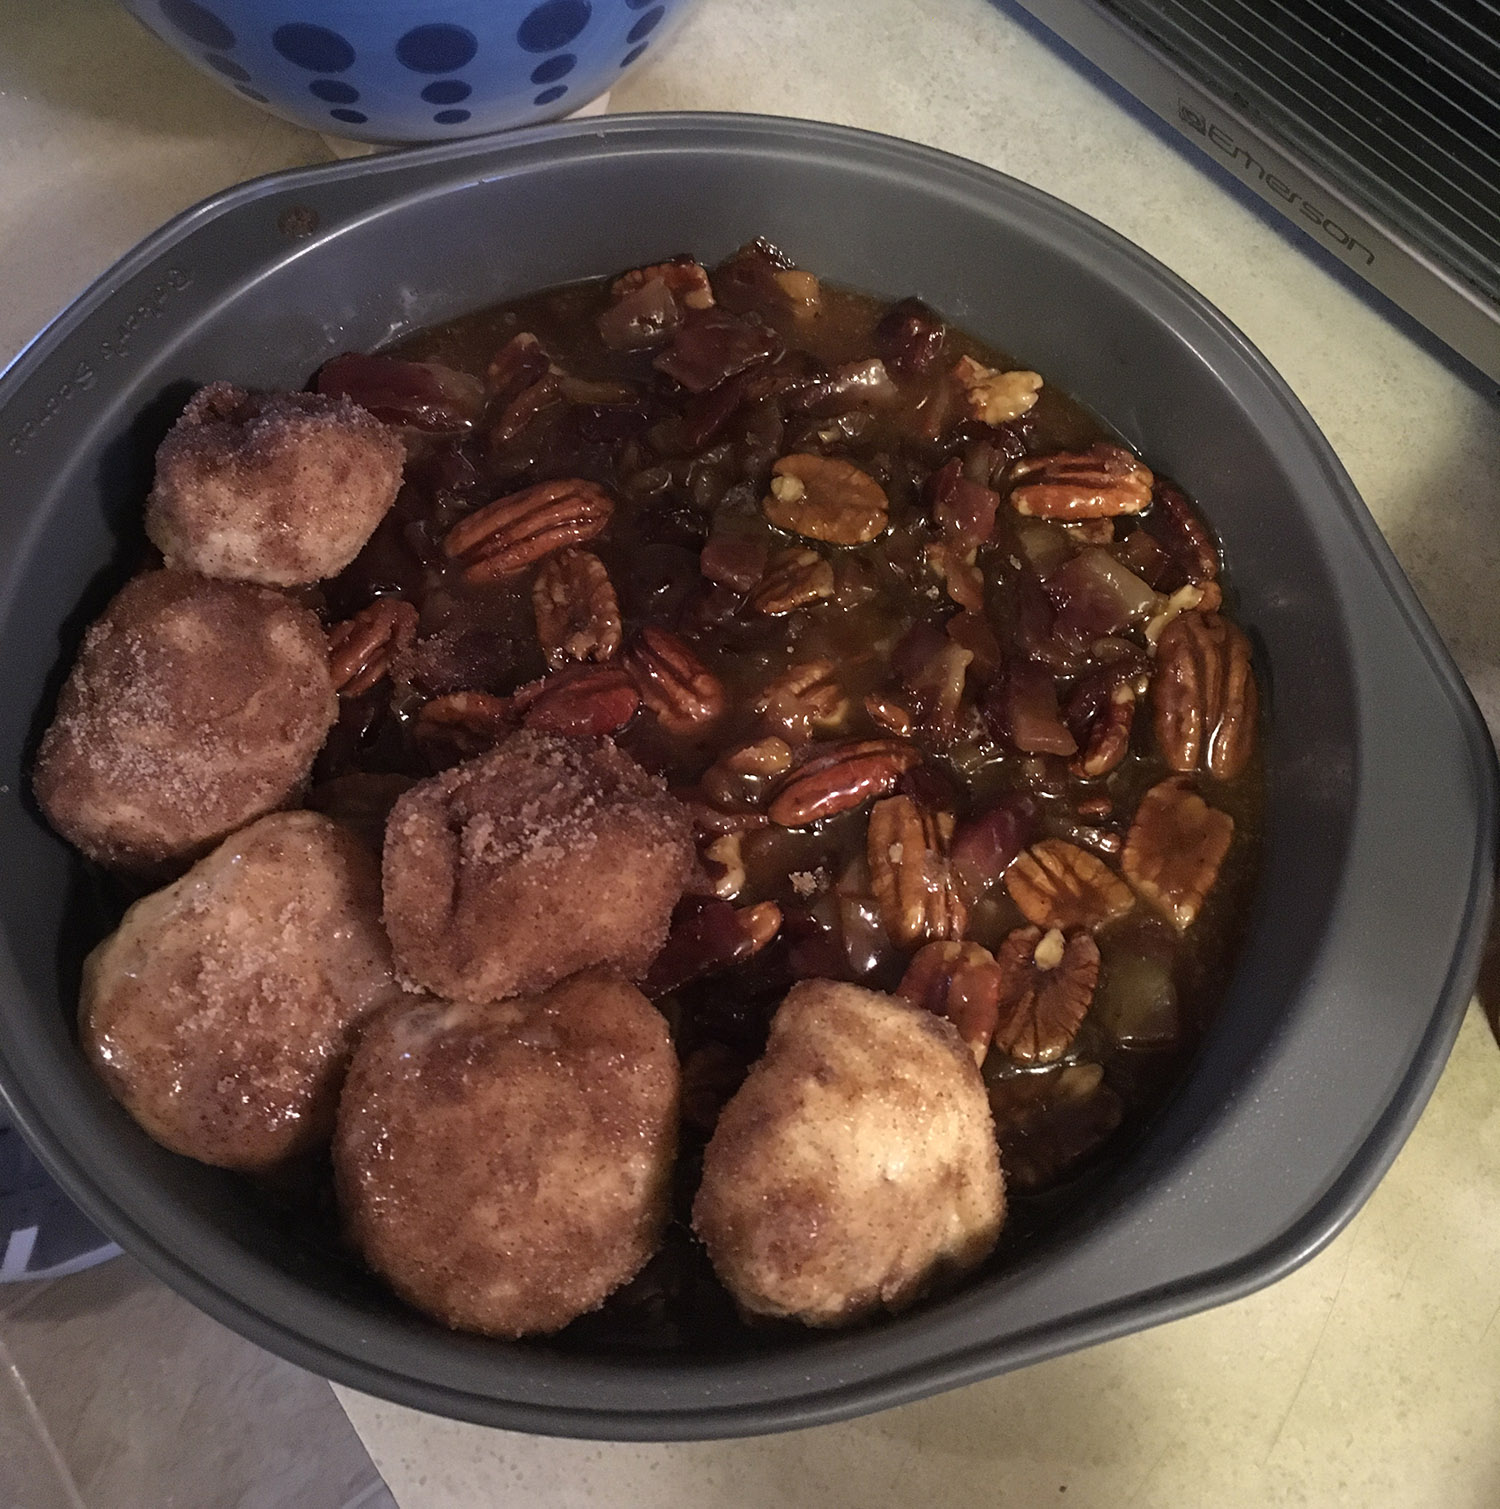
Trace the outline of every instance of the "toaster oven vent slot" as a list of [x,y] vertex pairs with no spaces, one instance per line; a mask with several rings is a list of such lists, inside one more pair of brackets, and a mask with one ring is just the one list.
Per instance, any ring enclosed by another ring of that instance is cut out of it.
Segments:
[[1149,35],[1185,68],[1311,165],[1320,167],[1381,218],[1426,244],[1483,293],[1500,301],[1500,6],[1487,0],[1147,0],[1108,0],[1109,8]]

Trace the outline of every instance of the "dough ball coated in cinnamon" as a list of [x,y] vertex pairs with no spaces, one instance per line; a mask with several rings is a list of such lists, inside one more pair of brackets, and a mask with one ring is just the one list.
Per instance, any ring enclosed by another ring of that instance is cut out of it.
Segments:
[[213,1165],[247,1171],[264,1171],[327,1140],[332,1132],[340,1085],[358,1027],[373,1009],[399,996],[379,918],[379,867],[366,846],[331,820],[314,813],[275,813],[242,830],[172,884],[136,902],[85,963],[79,1023],[84,1050],[112,1093],[150,1136],[171,1150]]
[[1005,1212],[1004,1189],[987,1092],[970,1053],[949,1022],[901,1000],[844,983],[807,979],[792,988],[773,1020],[766,1053],[724,1109],[708,1146],[692,1219],[720,1279],[747,1312],[834,1327],[881,1309],[898,1310],[922,1295],[936,1280],[971,1269],[992,1250]]
[[315,615],[277,592],[246,584],[214,581],[188,572],[161,569],[128,582],[88,633],[40,746],[33,779],[36,797],[54,827],[88,856],[107,865],[149,873],[197,856],[239,827],[286,803],[300,789],[338,711],[328,664],[327,640]]
[[451,1327],[505,1336],[552,1332],[595,1307],[638,1272],[656,1249],[667,1221],[678,1114],[679,1071],[664,1019],[638,990],[615,975],[592,972],[576,976],[543,995],[495,1003],[432,1002],[391,1008],[372,1021],[353,1059],[340,1103],[334,1158],[339,1198],[348,1231],[367,1259],[404,1299]]
[[146,532],[169,562],[213,577],[284,586],[307,584],[335,575],[353,560],[396,499],[406,453],[397,435],[348,398],[296,392],[251,393],[220,381],[197,391],[157,452],[155,484],[146,509]]
[[36,798],[60,835],[102,864],[148,873],[197,856],[239,827],[285,803],[300,788],[339,710],[327,662],[327,640],[315,615],[274,591],[173,570],[158,570],[129,581],[87,634],[39,749],[33,781]]
[[640,979],[665,939],[671,914],[696,864],[690,817],[656,777],[651,776],[608,740],[577,740],[522,731],[491,752],[432,777],[398,798],[386,826],[384,853],[385,920],[400,974],[411,983],[450,999],[484,1001],[539,991],[581,969],[603,965]]

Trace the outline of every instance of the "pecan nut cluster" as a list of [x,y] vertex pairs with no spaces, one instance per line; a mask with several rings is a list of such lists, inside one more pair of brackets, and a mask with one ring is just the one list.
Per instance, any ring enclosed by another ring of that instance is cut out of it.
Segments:
[[[761,240],[711,268],[684,252],[422,332],[397,352],[334,357],[306,392],[255,396],[218,383],[193,398],[161,453],[147,528],[167,564],[134,579],[90,630],[38,752],[33,790],[52,823],[94,862],[170,883],[130,911],[84,972],[84,1051],[112,1072],[133,1054],[109,1016],[120,1005],[153,1042],[186,1002],[185,1072],[129,1071],[111,1087],[165,1145],[245,1173],[295,1167],[331,1138],[334,1188],[320,1191],[378,1274],[444,1323],[512,1337],[582,1324],[613,1343],[671,1349],[728,1317],[701,1259],[744,1310],[827,1324],[916,1297],[935,1271],[975,1266],[993,1249],[1009,1194],[1042,1223],[1070,1203],[1183,1074],[1225,980],[1253,877],[1262,767],[1256,652],[1198,505],[1021,360],[984,348],[915,297],[887,305],[830,287]],[[727,1246],[772,1260],[796,1295],[747,1284]],[[224,546],[242,525],[282,548],[284,571]],[[139,958],[175,952],[169,1000],[140,986]],[[215,911],[199,881],[218,871],[235,903]],[[152,932],[180,903],[186,931],[177,943]],[[800,1292],[844,1263],[844,1293]],[[471,1219],[453,1270],[452,1211]]]
[[[351,576],[331,655],[354,764],[444,769],[526,730],[615,742],[666,783],[691,815],[699,862],[644,986],[671,1014],[688,1080],[686,1123],[704,1136],[761,1049],[775,1007],[795,980],[832,978],[896,994],[953,1025],[986,1080],[1008,1177],[1020,1192],[1065,1182],[1126,1123],[1146,1116],[1172,1075],[1138,1067],[1146,1051],[1185,1065],[1228,966],[1228,921],[1248,897],[1261,770],[1255,646],[1228,612],[1217,539],[1192,498],[1018,361],[980,347],[915,298],[884,306],[824,285],[761,242],[711,268],[684,254],[511,307],[499,327],[504,339],[473,365],[483,402],[414,437],[401,516]],[[461,341],[462,327],[401,354],[430,367]]]

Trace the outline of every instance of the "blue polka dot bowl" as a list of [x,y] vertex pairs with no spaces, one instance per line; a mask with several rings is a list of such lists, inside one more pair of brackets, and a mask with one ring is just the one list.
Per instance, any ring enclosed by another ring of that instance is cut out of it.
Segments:
[[379,143],[439,140],[549,121],[576,111],[612,87],[638,60],[655,52],[694,0],[122,0],[138,19],[202,71],[286,119],[316,130]]

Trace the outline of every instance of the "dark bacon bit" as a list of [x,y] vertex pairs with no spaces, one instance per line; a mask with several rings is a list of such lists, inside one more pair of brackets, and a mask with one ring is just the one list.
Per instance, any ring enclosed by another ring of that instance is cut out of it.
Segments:
[[806,381],[788,390],[784,406],[791,412],[826,417],[845,413],[858,407],[885,408],[899,402],[900,394],[879,358],[844,364],[827,376]]
[[1055,681],[1047,670],[1034,662],[1016,659],[1011,661],[986,691],[981,710],[986,722],[996,737],[1005,740],[1022,753],[1073,756],[1077,751],[1076,740],[1060,717]]
[[481,384],[470,374],[433,363],[408,361],[390,357],[349,353],[330,359],[319,371],[315,388],[323,395],[348,397],[384,422],[435,434],[454,433],[470,429],[483,409],[484,393]]
[[1015,639],[1019,648],[1030,659],[1044,666],[1056,676],[1070,676],[1085,671],[1089,664],[1089,644],[1076,636],[1066,636],[1059,623],[1059,616],[1038,581],[1027,571],[1018,574],[1014,582],[1016,609]]
[[941,740],[954,736],[974,652],[931,623],[919,622],[905,635],[892,652],[891,664],[902,684],[904,699],[924,733]]
[[769,326],[716,307],[693,315],[678,328],[669,347],[654,359],[653,365],[693,393],[703,393],[757,363],[775,359],[782,352],[782,341]]
[[1001,879],[1009,866],[1035,836],[1037,829],[1037,810],[1035,800],[1025,793],[1013,793],[959,826],[955,833],[950,850],[950,867],[963,899],[970,906]]
[[659,277],[650,280],[626,293],[599,316],[597,326],[601,341],[608,347],[619,350],[636,349],[659,344],[682,323],[682,311],[664,279]]
[[932,371],[941,356],[945,335],[945,327],[940,317],[918,298],[906,298],[893,305],[877,324],[874,335],[877,350],[891,371],[903,377],[920,377]]
[[956,457],[933,474],[928,484],[928,500],[935,520],[949,542],[961,550],[972,550],[988,541],[994,533],[997,510],[1001,500],[997,493],[965,476],[962,462]]
[[736,313],[758,313],[771,314],[788,310],[792,302],[778,275],[792,270],[794,265],[790,258],[764,238],[757,238],[741,248],[715,270],[712,281],[719,302]]
[[680,904],[671,932],[642,983],[643,992],[653,999],[677,990],[692,980],[724,970],[758,953],[780,930],[782,918],[779,906],[769,902],[741,909],[714,898],[692,897]]
[[1174,579],[1181,575],[1174,564],[1173,558],[1159,541],[1145,528],[1134,529],[1114,551],[1116,559],[1158,592],[1170,591],[1173,585],[1182,585]]
[[1134,623],[1142,622],[1161,609],[1161,598],[1147,584],[1121,564],[1108,550],[1089,546],[1050,576],[1045,589],[1058,610],[1057,624],[1062,632],[1090,638],[1113,635]]
[[950,740],[958,734],[960,713],[973,651],[945,636],[939,649],[905,684],[922,733],[940,742]]
[[701,574],[710,582],[741,592],[747,592],[757,585],[764,574],[770,555],[769,542],[763,532],[753,533],[736,531],[725,528],[712,531],[700,555]]

